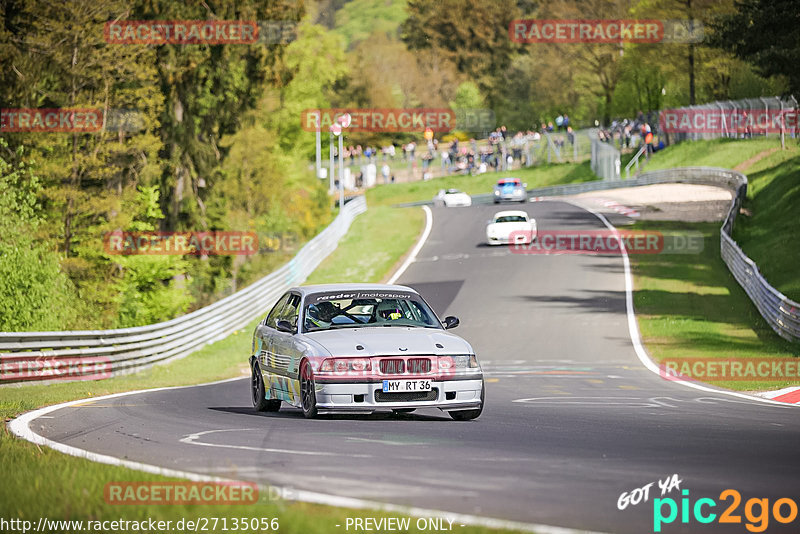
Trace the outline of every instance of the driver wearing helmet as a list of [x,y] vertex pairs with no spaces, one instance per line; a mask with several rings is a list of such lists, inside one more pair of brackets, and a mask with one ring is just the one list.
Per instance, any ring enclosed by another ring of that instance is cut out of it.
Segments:
[[308,327],[314,327],[326,329],[332,324],[333,318],[339,314],[339,308],[331,302],[327,301],[323,301],[316,304],[311,305],[308,307],[306,315]]
[[391,321],[403,318],[403,314],[398,305],[397,301],[393,299],[384,300],[379,303],[376,310],[376,314],[379,318],[379,320],[386,321]]

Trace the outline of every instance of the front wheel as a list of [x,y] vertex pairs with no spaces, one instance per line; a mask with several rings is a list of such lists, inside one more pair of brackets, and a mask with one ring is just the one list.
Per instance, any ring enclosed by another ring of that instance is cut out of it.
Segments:
[[485,396],[485,384],[482,383],[481,398],[481,406],[477,409],[470,410],[466,410],[450,411],[448,412],[452,419],[458,421],[464,421],[471,420],[475,419],[481,415],[484,406]]
[[311,366],[307,360],[302,363],[300,371],[300,383],[302,406],[303,414],[305,418],[311,419],[316,417],[318,413],[316,405],[315,388]]

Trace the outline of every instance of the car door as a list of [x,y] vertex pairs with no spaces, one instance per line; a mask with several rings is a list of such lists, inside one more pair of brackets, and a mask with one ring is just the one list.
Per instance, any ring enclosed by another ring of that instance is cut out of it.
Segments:
[[[275,370],[273,366],[274,360],[274,349],[276,337],[278,333],[277,328],[277,322],[292,293],[286,292],[273,307],[267,316],[259,325],[257,329],[255,353],[257,358],[263,375],[266,388],[275,391],[279,382],[275,374]],[[274,395],[270,398],[276,398]]]
[[289,381],[296,376],[298,352],[294,334],[297,332],[301,298],[300,293],[290,293],[285,305],[278,315],[278,321],[287,321],[294,329],[292,333],[275,330],[271,352],[271,367],[281,378],[279,382],[281,390],[289,397],[293,397],[293,388],[289,385]]

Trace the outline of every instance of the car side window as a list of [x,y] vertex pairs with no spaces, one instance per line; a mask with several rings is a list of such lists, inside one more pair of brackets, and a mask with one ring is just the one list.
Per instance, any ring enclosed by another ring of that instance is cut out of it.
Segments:
[[297,326],[300,306],[300,295],[294,294],[290,294],[286,305],[281,312],[279,316],[280,320],[288,321],[296,330]]
[[289,299],[291,295],[290,293],[287,293],[277,302],[270,312],[267,318],[265,323],[267,327],[273,328],[277,328],[277,322],[281,317],[281,313],[286,303]]

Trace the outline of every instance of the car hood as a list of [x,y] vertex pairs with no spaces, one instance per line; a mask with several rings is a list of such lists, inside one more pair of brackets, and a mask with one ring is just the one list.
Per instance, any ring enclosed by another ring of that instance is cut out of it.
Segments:
[[[306,339],[318,345],[333,356],[368,356],[424,354],[428,355],[473,354],[471,346],[460,337],[438,329],[403,327],[370,327],[366,328],[352,328],[304,333]],[[356,345],[361,345],[364,350],[357,350]]]

